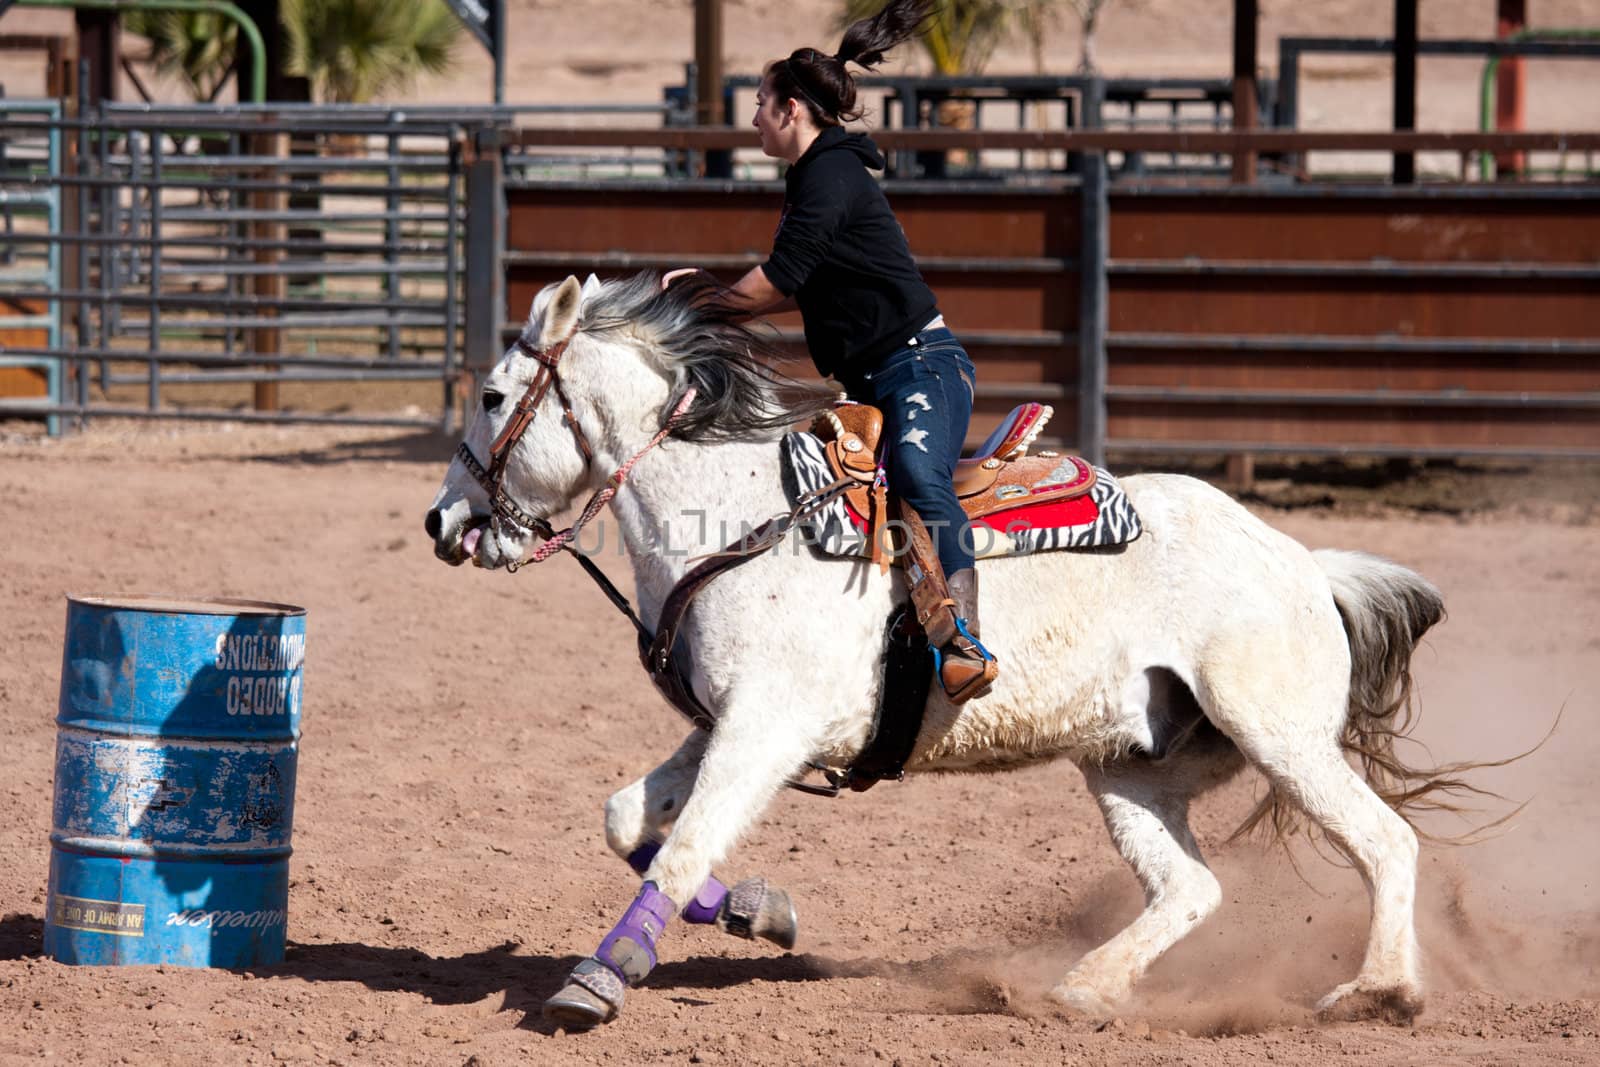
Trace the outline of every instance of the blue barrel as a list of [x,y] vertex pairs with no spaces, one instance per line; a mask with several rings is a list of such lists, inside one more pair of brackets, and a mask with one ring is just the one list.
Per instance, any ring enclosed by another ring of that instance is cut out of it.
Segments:
[[300,715],[305,633],[303,608],[255,601],[69,596],[60,694],[45,949],[50,958],[69,964],[172,964],[201,967],[244,968],[282,962],[285,947],[288,874]]

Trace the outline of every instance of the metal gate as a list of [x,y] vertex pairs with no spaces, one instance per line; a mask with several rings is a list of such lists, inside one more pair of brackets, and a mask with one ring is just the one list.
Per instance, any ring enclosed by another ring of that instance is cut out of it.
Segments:
[[0,191],[8,210],[0,251],[17,269],[0,272],[0,304],[49,327],[25,336],[0,323],[7,361],[49,369],[48,396],[0,399],[0,414],[40,414],[81,420],[95,415],[405,425],[451,423],[461,337],[466,144],[488,117],[326,107],[188,108],[111,106],[71,119],[31,104],[0,100]]

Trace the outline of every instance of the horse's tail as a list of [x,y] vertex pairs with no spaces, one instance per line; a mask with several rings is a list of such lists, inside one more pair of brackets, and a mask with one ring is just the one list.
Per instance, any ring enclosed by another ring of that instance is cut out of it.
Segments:
[[1342,738],[1345,749],[1360,754],[1370,782],[1373,766],[1367,760],[1377,758],[1379,770],[1391,776],[1411,777],[1404,766],[1393,762],[1393,741],[1407,733],[1414,716],[1410,659],[1421,636],[1445,616],[1443,600],[1437,589],[1422,576],[1402,566],[1366,553],[1321,549],[1312,554],[1328,578],[1336,607],[1344,625],[1351,652],[1351,674],[1346,723]]
[[[1353,758],[1371,789],[1425,838],[1439,839],[1418,829],[1414,816],[1427,811],[1463,812],[1464,808],[1452,798],[1468,795],[1496,796],[1467,782],[1462,775],[1479,768],[1502,765],[1510,761],[1457,763],[1439,766],[1412,765],[1397,751],[1396,742],[1406,740],[1415,720],[1410,661],[1419,639],[1445,615],[1442,596],[1432,584],[1414,571],[1367,553],[1319,549],[1311,554],[1325,573],[1349,643],[1351,668],[1347,713],[1340,737],[1341,748]],[[1273,789],[1234,834],[1241,837],[1266,819],[1273,837],[1284,839],[1299,826],[1298,813]]]

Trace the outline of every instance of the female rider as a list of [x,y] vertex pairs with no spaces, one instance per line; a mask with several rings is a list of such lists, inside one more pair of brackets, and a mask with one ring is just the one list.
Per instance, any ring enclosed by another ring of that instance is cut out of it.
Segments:
[[934,296],[916,268],[905,236],[870,169],[881,170],[886,162],[866,134],[846,132],[843,123],[860,117],[849,61],[871,70],[888,50],[918,32],[927,16],[932,0],[892,0],[881,13],[850,25],[836,54],[805,47],[766,66],[753,122],[764,154],[788,162],[784,206],[769,259],[743,276],[722,300],[754,316],[793,298],[803,316],[807,345],[819,372],[840,382],[850,399],[881,408],[889,485],[920,516],[932,538],[958,621],[953,636],[940,651],[940,677],[948,696],[958,704],[984,691],[995,675],[994,659],[978,642],[978,593],[971,532],[951,482],[971,415],[975,369],[964,348],[945,325]]

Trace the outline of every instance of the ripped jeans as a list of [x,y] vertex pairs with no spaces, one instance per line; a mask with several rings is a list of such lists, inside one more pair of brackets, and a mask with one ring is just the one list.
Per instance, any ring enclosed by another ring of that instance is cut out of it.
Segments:
[[871,370],[857,375],[844,370],[835,375],[852,399],[881,409],[889,488],[913,506],[929,528],[946,575],[974,565],[973,541],[966,517],[953,488],[954,469],[962,449],[972,411],[975,369],[964,348],[948,328],[928,328],[878,362]]

